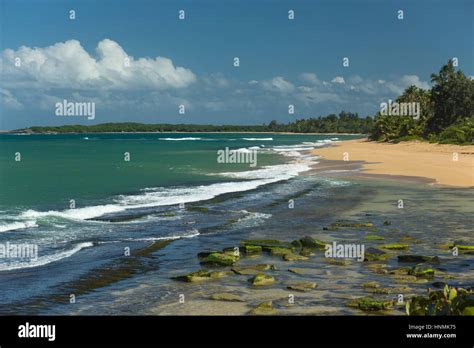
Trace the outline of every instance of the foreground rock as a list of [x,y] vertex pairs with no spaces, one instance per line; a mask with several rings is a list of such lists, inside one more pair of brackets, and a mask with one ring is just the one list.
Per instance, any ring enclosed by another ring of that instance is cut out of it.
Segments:
[[268,286],[274,284],[276,281],[274,277],[272,276],[261,273],[260,273],[249,279],[249,282],[254,286]]
[[264,264],[254,264],[256,265],[252,265],[244,267],[235,267],[231,269],[234,273],[241,275],[256,275],[262,273],[262,271],[274,270],[275,269],[274,265]]
[[211,253],[205,257],[203,257],[201,263],[203,264],[217,266],[231,266],[235,264],[238,260],[239,256],[232,252],[215,252]]
[[273,306],[273,305],[272,301],[265,301],[267,302],[262,302],[249,312],[249,314],[254,315],[272,315],[277,313],[277,311]]
[[375,311],[388,310],[392,308],[394,302],[387,300],[383,300],[377,299],[373,297],[368,296],[352,300],[347,303],[347,306],[359,309],[365,311]]
[[244,302],[239,295],[238,295],[231,293],[215,293],[210,296],[210,299],[220,301],[240,302]]
[[391,244],[386,244],[381,246],[381,248],[389,250],[405,250],[409,249],[409,245],[408,244],[398,243],[389,243]]
[[317,284],[313,282],[301,281],[300,282],[296,282],[292,283],[287,286],[288,289],[302,292],[306,292],[315,289],[317,286]]
[[365,250],[364,257],[364,261],[381,261],[389,259],[391,255],[379,249],[371,247],[370,247]]
[[187,274],[171,278],[179,281],[190,282],[197,282],[207,280],[218,279],[223,277],[229,274],[229,272],[221,271],[211,271],[201,270]]

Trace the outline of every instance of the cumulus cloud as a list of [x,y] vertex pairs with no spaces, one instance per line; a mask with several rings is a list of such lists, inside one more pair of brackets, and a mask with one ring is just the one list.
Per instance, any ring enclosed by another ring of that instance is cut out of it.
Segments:
[[340,76],[336,76],[333,80],[331,80],[332,83],[343,84],[345,84],[345,82],[344,78]]
[[284,93],[288,93],[294,91],[295,88],[293,84],[287,81],[282,77],[278,76],[268,81],[262,81],[262,85],[264,89],[271,91],[276,91]]
[[305,72],[300,75],[300,79],[305,82],[307,82],[314,85],[317,84],[319,84],[321,81],[317,78],[316,74],[312,73]]
[[4,86],[11,88],[44,88],[84,89],[169,89],[186,87],[196,81],[196,77],[192,71],[183,67],[176,67],[170,59],[162,57],[136,59],[128,55],[118,43],[107,38],[98,43],[96,50],[97,58],[90,55],[77,40],[70,40],[42,48],[21,46],[18,50],[6,49],[0,53],[0,59]]

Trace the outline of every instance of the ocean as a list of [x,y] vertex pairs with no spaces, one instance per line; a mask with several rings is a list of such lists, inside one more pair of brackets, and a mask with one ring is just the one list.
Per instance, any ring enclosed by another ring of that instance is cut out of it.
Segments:
[[[468,191],[436,188],[414,183],[401,185],[383,181],[344,177],[344,173],[313,174],[312,169],[318,166],[319,159],[309,151],[335,142],[361,137],[348,135],[311,135],[228,133],[198,134],[180,133],[112,134],[0,135],[0,244],[36,245],[37,258],[0,258],[0,313],[9,314],[200,314],[196,308],[179,306],[178,294],[185,294],[191,303],[207,295],[202,293],[219,286],[238,292],[246,291],[234,277],[208,286],[177,283],[171,277],[200,269],[197,253],[204,250],[216,250],[237,245],[244,238],[264,238],[292,240],[309,234],[325,240],[363,240],[364,231],[331,233],[324,230],[324,226],[340,218],[370,219],[379,227],[387,220],[395,221],[382,231],[388,241],[397,240],[407,235],[421,242],[413,245],[412,250],[433,254],[433,243],[461,240],[472,242],[468,216],[472,211],[472,196]],[[317,280],[325,279],[327,287],[325,294],[337,295],[326,300],[313,298],[301,306],[313,314],[333,314],[309,311],[321,304],[334,303],[335,314],[354,313],[343,305],[343,301],[358,292],[352,286],[364,278],[372,279],[372,275],[355,262],[347,267],[327,264],[311,277]],[[448,261],[444,266],[456,284],[472,284],[472,258]],[[242,153],[257,151],[256,167],[246,163],[218,163],[218,151],[227,148]],[[408,207],[401,212],[396,206],[397,199],[403,196]],[[418,283],[409,288],[410,292],[423,291],[425,284]],[[294,275],[287,272],[278,276],[283,280],[291,280]],[[446,256],[446,250],[437,249],[436,253]],[[277,270],[286,271],[284,263]]]

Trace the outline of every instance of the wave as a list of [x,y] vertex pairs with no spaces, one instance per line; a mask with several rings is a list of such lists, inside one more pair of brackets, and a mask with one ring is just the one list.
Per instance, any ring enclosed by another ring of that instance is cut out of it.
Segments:
[[0,232],[12,231],[15,230],[29,228],[34,227],[38,227],[35,220],[28,220],[26,221],[20,221],[4,224],[0,224]]
[[170,141],[191,141],[202,140],[202,138],[198,137],[185,137],[181,138],[159,138],[159,140]]
[[0,271],[6,271],[38,267],[69,257],[81,250],[93,246],[93,242],[84,242],[76,245],[71,249],[60,252],[55,254],[39,257],[35,259],[28,261],[12,262],[14,263],[4,264],[0,263]]
[[251,141],[273,141],[273,138],[269,137],[270,138],[242,138],[242,140]]

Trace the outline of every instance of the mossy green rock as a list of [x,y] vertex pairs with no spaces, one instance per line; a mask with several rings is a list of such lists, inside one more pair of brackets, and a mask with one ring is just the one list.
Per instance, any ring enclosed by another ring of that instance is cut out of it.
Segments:
[[358,308],[364,311],[378,311],[391,309],[393,305],[393,301],[381,300],[377,299],[369,296],[365,297],[364,297],[352,300],[346,304],[350,307]]
[[274,269],[274,265],[264,264],[254,264],[256,265],[252,265],[243,267],[235,267],[231,269],[234,273],[241,275],[254,275],[259,274],[263,271],[268,271],[266,270]]
[[369,247],[364,253],[364,261],[381,261],[390,258],[390,254],[387,253],[379,249],[371,247]]
[[301,261],[308,260],[308,257],[300,255],[291,252],[283,255],[283,260],[288,261]]
[[229,272],[208,271],[204,270],[201,270],[187,274],[171,278],[173,279],[186,282],[197,282],[206,280],[217,279],[227,275]]
[[244,245],[239,248],[240,252],[246,254],[257,254],[261,252],[262,251],[262,247],[261,246],[253,245]]
[[215,293],[210,296],[210,299],[220,301],[239,302],[243,302],[243,301],[240,296],[232,293]]
[[309,248],[303,248],[302,250],[301,248],[300,255],[308,257],[314,255],[313,253],[313,249]]
[[299,281],[301,282],[296,282],[292,283],[287,286],[288,289],[302,292],[306,292],[315,289],[317,286],[317,284],[313,282],[303,281]]
[[261,246],[265,251],[265,248],[270,248],[275,247],[291,249],[294,247],[291,243],[287,242],[282,242],[278,240],[268,240],[261,239],[257,240],[245,240],[241,241],[241,246],[251,245],[256,246]]
[[305,236],[299,240],[302,246],[302,247],[306,248],[317,249],[325,249],[325,247],[327,243],[317,240],[309,236]]
[[239,258],[238,256],[232,253],[229,253],[220,252],[216,253],[212,253],[210,254],[206,257],[202,259],[201,263],[204,264],[218,266],[231,266],[237,262]]
[[418,278],[433,278],[435,274],[435,271],[431,268],[427,268],[415,266],[416,267],[414,267],[408,271],[408,275],[412,275],[417,277]]
[[361,222],[343,221],[339,221],[334,223],[333,223],[329,226],[332,228],[343,228],[345,227],[350,228],[369,227],[374,227],[373,223],[367,222]]
[[384,240],[385,238],[381,236],[370,234],[369,234],[365,236],[365,239],[370,240]]
[[262,302],[249,312],[252,315],[272,315],[277,313],[277,311],[273,306],[272,301],[265,301],[267,302]]
[[261,273],[260,273],[249,279],[249,282],[254,286],[266,286],[274,284],[276,281],[274,277],[272,276]]
[[391,244],[386,244],[381,246],[381,248],[389,250],[404,250],[409,249],[409,245],[408,244],[398,243],[389,243]]
[[345,259],[330,258],[326,258],[327,262],[333,265],[344,266],[346,266],[350,264],[350,261]]
[[457,246],[458,250],[474,250],[474,246],[468,245],[455,245],[456,248]]
[[265,250],[270,252],[271,255],[276,256],[282,256],[293,252],[291,249],[278,247],[267,247]]
[[380,286],[380,284],[378,282],[374,281],[370,281],[368,282],[362,283],[361,286],[365,288],[379,288]]

